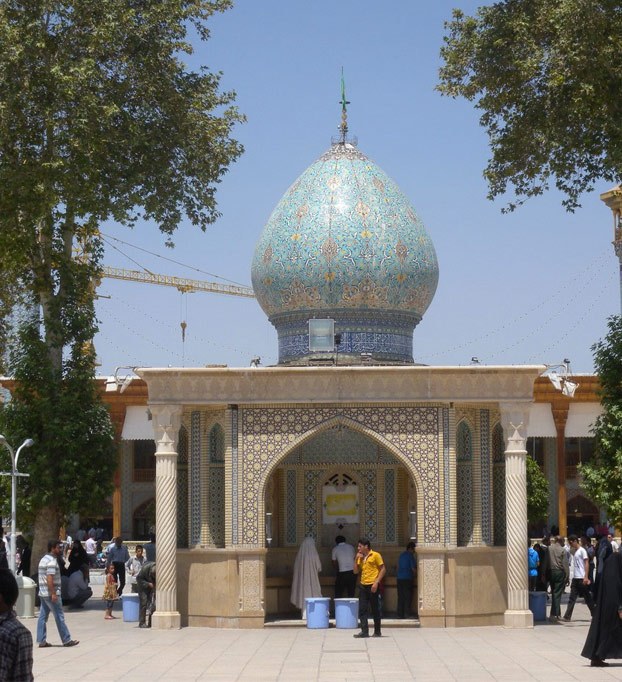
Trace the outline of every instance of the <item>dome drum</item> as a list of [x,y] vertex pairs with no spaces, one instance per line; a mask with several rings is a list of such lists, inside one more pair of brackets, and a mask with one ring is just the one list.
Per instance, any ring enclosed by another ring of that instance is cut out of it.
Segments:
[[[323,313],[316,311],[302,311],[271,316],[270,320],[277,330],[279,345],[279,364],[307,364],[310,360],[335,359],[341,364],[384,363],[413,363],[412,348],[413,329],[420,320],[419,316],[402,312],[351,310],[330,310]],[[311,352],[309,346],[309,319],[323,317],[332,318],[335,322],[335,335],[340,339],[333,353]]]

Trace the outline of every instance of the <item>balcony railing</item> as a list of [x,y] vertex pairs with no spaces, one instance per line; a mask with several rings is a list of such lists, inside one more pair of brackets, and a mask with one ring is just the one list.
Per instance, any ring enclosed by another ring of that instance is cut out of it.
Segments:
[[155,475],[156,471],[155,468],[143,469],[136,469],[136,467],[133,471],[133,482],[151,482],[155,480]]

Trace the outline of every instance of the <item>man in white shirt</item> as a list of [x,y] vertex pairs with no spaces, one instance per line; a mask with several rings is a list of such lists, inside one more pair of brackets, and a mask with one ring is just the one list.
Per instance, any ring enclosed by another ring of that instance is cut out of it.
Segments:
[[354,559],[356,552],[353,546],[346,543],[344,536],[338,535],[335,540],[336,545],[332,551],[332,562],[337,572],[335,584],[335,599],[341,598],[344,590],[348,598],[353,598],[355,593],[356,579],[353,571],[354,565]]
[[76,646],[79,642],[72,639],[65,621],[61,593],[61,578],[58,557],[62,552],[60,540],[53,540],[48,543],[48,553],[42,557],[38,567],[38,575],[39,593],[41,602],[39,618],[37,626],[37,641],[40,648],[53,646],[47,640],[47,621],[51,611],[54,615],[55,620],[64,647]]
[[589,560],[587,552],[580,544],[576,535],[571,535],[568,539],[571,546],[574,551],[573,560],[573,577],[571,583],[571,589],[567,608],[562,620],[568,622],[570,621],[576,600],[578,596],[583,597],[591,613],[594,611],[594,603],[591,591],[589,587],[590,582],[588,577],[589,573]]
[[90,567],[96,567],[97,543],[95,539],[94,535],[90,535],[85,544],[86,553],[88,557]]
[[619,544],[615,541],[614,537],[610,532],[608,535],[608,539],[611,545],[613,553],[614,552],[618,552],[619,548]]

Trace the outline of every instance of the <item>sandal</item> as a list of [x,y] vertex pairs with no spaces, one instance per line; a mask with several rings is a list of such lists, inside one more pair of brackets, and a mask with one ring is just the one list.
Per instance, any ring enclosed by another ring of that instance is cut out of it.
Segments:
[[112,616],[105,616],[105,619],[108,620],[116,619],[116,617]]
[[38,648],[45,648],[54,646],[46,641],[42,642],[40,642],[38,646],[40,647]]
[[68,647],[70,647],[75,646],[79,644],[79,641],[77,640],[71,640],[63,644],[63,646]]

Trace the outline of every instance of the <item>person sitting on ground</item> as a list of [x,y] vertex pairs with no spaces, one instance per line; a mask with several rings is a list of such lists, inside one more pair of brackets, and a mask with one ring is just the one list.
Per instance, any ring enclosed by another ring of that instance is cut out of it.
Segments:
[[150,614],[153,610],[151,606],[154,599],[156,580],[156,567],[155,562],[146,561],[143,565],[137,576],[137,583],[139,598],[139,628],[147,628],[151,627],[151,622],[147,623],[147,606],[150,605]]
[[88,584],[89,568],[87,563],[78,570],[71,573],[69,577],[61,576],[61,592],[64,605],[69,605],[73,608],[83,608],[83,604],[94,594]]
[[131,589],[133,593],[138,593],[138,590],[136,582],[136,577],[145,562],[145,558],[143,555],[143,545],[137,544],[135,551],[135,556],[127,561],[126,568],[129,574],[129,581],[131,585]]
[[28,629],[19,622],[13,609],[18,597],[19,589],[15,578],[9,569],[0,569],[0,680],[4,680],[16,682],[32,682],[34,678],[32,673],[33,661],[33,645],[32,636]]

